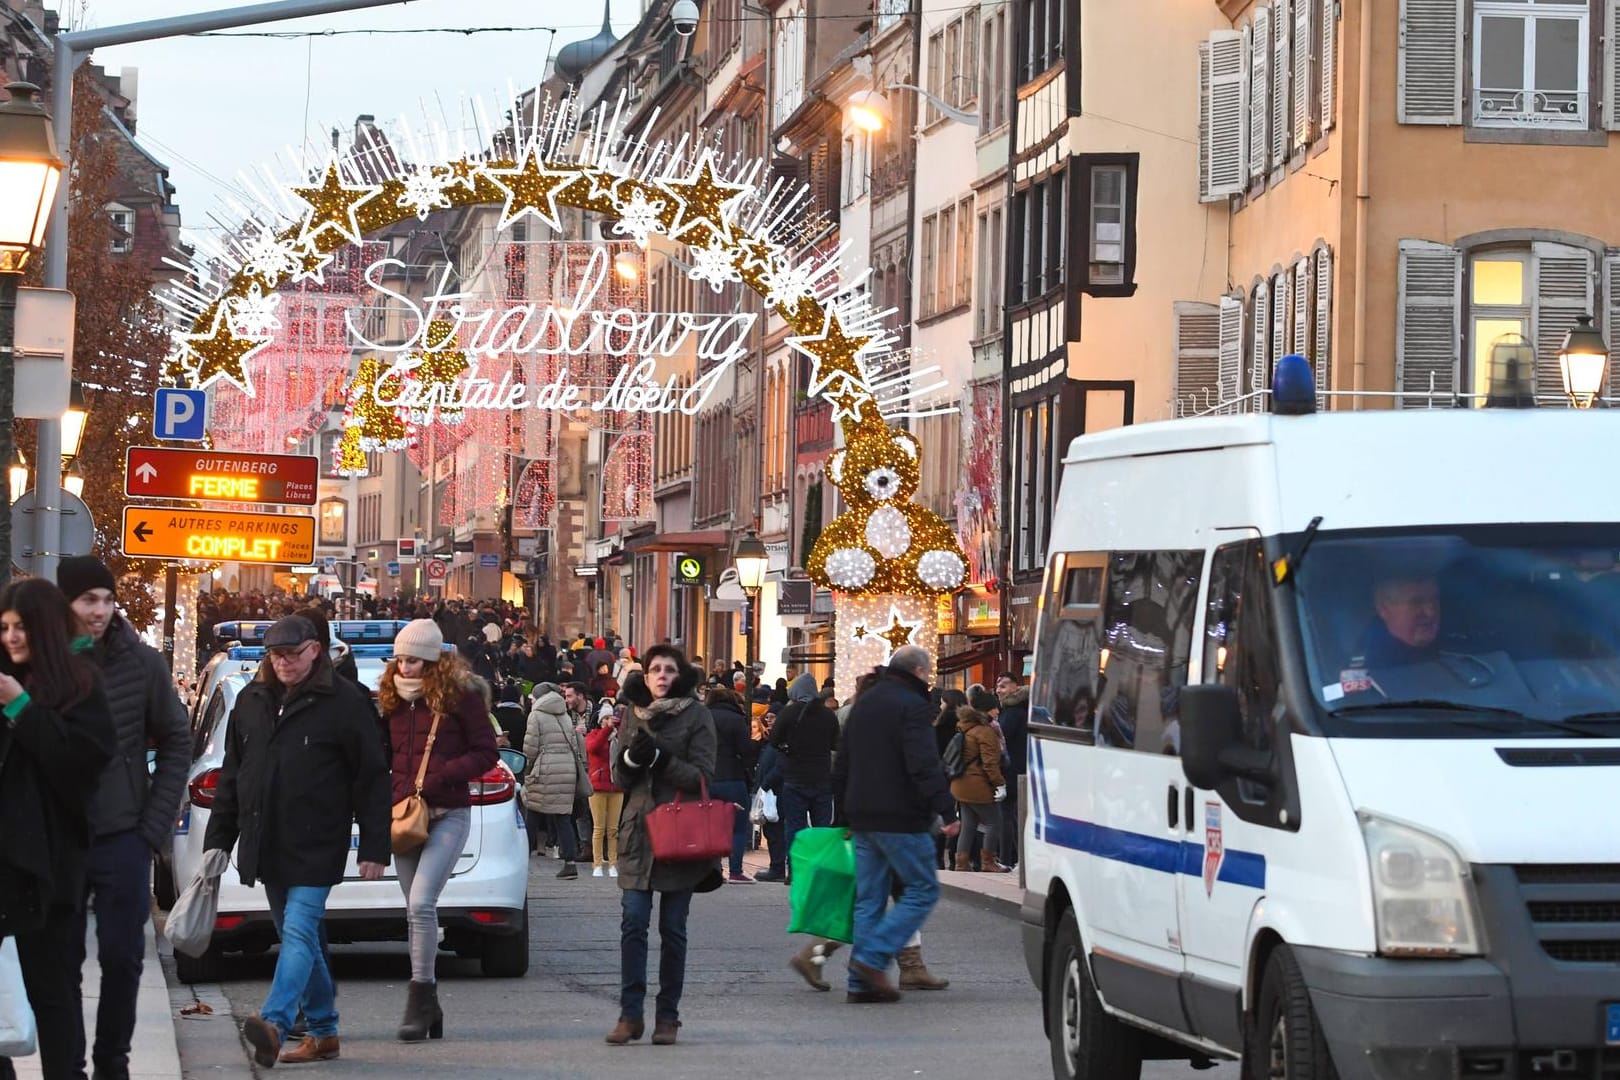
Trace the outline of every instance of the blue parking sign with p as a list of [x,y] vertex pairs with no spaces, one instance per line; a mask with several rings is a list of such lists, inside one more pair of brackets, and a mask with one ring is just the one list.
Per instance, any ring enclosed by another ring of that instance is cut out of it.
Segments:
[[206,391],[201,389],[159,388],[155,393],[153,416],[153,431],[155,439],[175,441],[202,441],[206,434]]

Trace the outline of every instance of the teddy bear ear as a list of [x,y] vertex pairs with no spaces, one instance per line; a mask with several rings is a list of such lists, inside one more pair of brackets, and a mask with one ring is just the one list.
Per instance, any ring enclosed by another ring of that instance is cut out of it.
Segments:
[[844,450],[838,450],[828,458],[826,469],[827,473],[835,485],[842,482],[842,468],[845,454]]
[[915,461],[919,456],[919,447],[915,437],[903,432],[896,432],[893,437],[896,444]]

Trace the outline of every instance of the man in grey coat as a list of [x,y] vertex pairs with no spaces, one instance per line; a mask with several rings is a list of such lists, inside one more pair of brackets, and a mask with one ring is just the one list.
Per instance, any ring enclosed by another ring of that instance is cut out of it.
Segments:
[[[145,959],[145,924],[149,915],[152,853],[170,842],[190,761],[188,719],[161,654],[144,643],[116,609],[116,582],[108,567],[90,555],[62,559],[57,582],[70,601],[80,633],[95,641],[88,654],[99,668],[115,726],[119,750],[102,772],[90,816],[93,838],[89,855],[87,882],[96,919],[98,957],[102,975],[91,1064],[97,1080],[128,1080],[128,1057],[136,1018],[136,1002]],[[77,971],[82,968],[85,933],[80,926],[77,955],[62,958]],[[156,748],[155,767],[148,774],[147,748]]]

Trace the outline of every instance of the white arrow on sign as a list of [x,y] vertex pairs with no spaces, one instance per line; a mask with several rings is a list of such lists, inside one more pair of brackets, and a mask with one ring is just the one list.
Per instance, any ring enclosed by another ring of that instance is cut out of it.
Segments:
[[150,484],[157,477],[159,470],[149,462],[143,462],[143,464],[136,469],[136,476],[144,483]]

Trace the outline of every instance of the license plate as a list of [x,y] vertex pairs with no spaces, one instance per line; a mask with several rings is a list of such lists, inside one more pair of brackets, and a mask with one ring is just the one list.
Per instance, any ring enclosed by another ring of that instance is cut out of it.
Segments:
[[1620,1003],[1610,1003],[1605,1006],[1605,1040],[1607,1045],[1614,1046],[1620,1045]]

